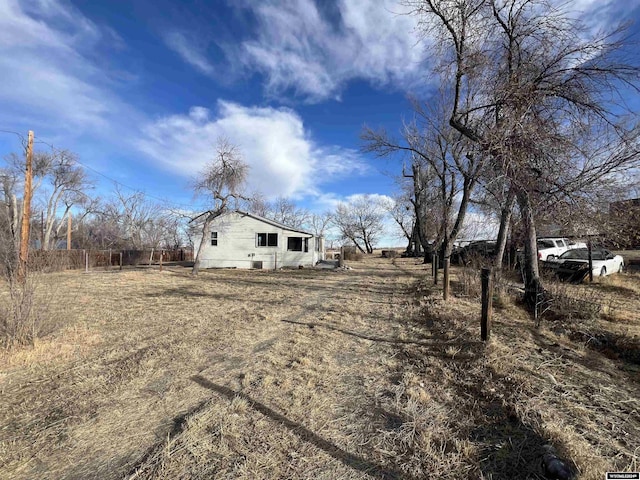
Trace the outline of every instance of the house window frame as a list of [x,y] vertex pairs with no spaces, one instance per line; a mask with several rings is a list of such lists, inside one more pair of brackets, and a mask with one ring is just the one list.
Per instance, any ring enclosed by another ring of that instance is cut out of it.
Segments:
[[[256,235],[256,247],[278,247],[278,233],[258,232]],[[261,242],[261,235],[264,240],[264,243]]]
[[212,230],[211,235],[210,242],[210,246],[218,246],[218,240],[219,240],[217,231],[213,232]]
[[[287,251],[298,252],[303,252],[304,250],[304,238],[302,237],[294,236],[290,236],[288,237],[287,238]],[[291,245],[293,240],[296,240],[296,245]],[[299,240],[299,248],[297,248],[298,244],[297,246]]]

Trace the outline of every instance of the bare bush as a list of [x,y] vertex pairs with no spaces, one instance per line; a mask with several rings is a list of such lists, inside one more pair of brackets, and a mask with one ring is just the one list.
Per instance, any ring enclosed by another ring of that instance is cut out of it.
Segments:
[[583,288],[558,281],[548,282],[545,294],[545,298],[541,299],[542,307],[540,317],[552,320],[594,320],[598,318],[603,309],[601,298],[601,294],[598,290],[589,288]]
[[517,297],[516,293],[518,289],[514,287],[511,276],[509,271],[500,269],[493,269],[493,283],[494,287],[493,292],[493,306],[499,309],[509,309],[515,302]]
[[458,276],[458,289],[462,295],[470,297],[479,297],[481,294],[481,275],[480,275],[482,267],[487,265],[487,259],[479,255],[470,255],[459,271]]
[[357,250],[356,251],[356,247],[350,246],[348,247],[344,247],[344,260],[351,261],[361,261],[363,257],[363,254]]
[[33,344],[36,338],[52,331],[56,323],[50,312],[49,306],[54,293],[50,285],[44,290],[41,280],[43,272],[58,269],[53,263],[45,260],[48,257],[33,258],[27,268],[27,273],[23,279],[19,279],[15,269],[5,268],[3,281],[0,285],[0,342],[3,348],[11,348],[21,345]]
[[462,295],[470,297],[479,297],[481,292],[480,273],[479,269],[469,264],[467,264],[460,269],[458,277],[459,279],[459,290]]

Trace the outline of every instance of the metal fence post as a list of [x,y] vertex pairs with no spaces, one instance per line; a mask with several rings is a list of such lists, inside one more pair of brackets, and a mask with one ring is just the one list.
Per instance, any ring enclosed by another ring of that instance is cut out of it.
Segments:
[[490,336],[490,332],[492,324],[492,298],[493,294],[492,290],[493,288],[491,274],[491,268],[485,268],[487,267],[481,269],[482,300],[481,323],[481,339],[484,341],[488,340]]

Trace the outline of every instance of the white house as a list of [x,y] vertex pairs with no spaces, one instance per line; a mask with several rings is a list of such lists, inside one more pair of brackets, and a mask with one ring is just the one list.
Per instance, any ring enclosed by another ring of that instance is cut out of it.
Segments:
[[[211,223],[210,232],[201,256],[201,268],[241,268],[272,269],[284,267],[313,266],[320,260],[324,260],[324,239],[314,235],[253,214],[237,210],[219,216]],[[200,236],[195,239],[195,252],[200,246]]]

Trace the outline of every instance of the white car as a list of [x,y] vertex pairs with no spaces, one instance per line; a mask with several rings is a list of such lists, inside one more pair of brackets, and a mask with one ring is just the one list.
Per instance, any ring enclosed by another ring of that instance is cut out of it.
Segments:
[[[573,275],[579,271],[588,273],[589,253],[587,248],[575,248],[565,252],[557,258],[549,258],[546,263],[553,268],[560,277]],[[605,249],[601,248],[592,248],[592,260],[593,274],[596,276],[604,276],[622,272],[624,268],[624,260],[622,256],[616,255]]]
[[567,238],[561,237],[563,238],[539,238],[537,241],[538,255],[538,259],[542,261],[551,260],[558,257],[568,250],[573,249],[587,247],[586,243],[577,243]]

